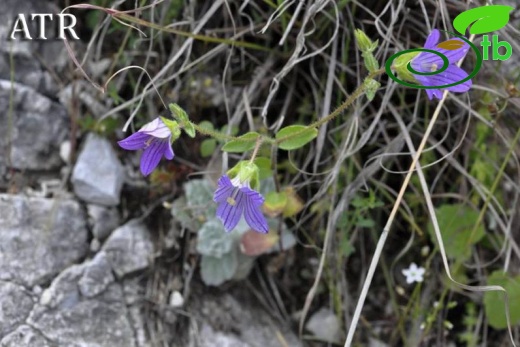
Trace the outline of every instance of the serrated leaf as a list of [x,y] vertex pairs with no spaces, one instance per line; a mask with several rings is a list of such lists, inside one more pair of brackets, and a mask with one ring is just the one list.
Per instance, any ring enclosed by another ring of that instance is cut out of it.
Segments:
[[260,134],[253,132],[249,132],[237,138],[236,140],[232,140],[226,143],[221,149],[226,152],[241,153],[246,152],[251,150],[255,147],[256,141]]
[[216,148],[217,143],[215,139],[206,139],[201,142],[200,148],[200,152],[202,157],[207,157],[211,156],[214,152]]
[[292,125],[284,128],[280,129],[276,135],[276,140],[280,141],[278,147],[285,150],[293,150],[302,147],[306,144],[313,140],[317,136],[318,132],[316,128],[308,128],[304,126],[300,125]]
[[453,25],[456,30],[464,36],[468,27],[473,23],[474,23],[469,30],[470,34],[484,34],[498,30],[506,26],[510,18],[510,13],[514,8],[514,7],[502,5],[489,5],[475,8],[465,11],[457,16],[453,21]]
[[[478,225],[474,234],[472,234],[475,224],[478,220],[479,213],[463,204],[455,204],[451,205],[447,204],[436,209],[436,213],[447,256],[455,260],[464,261],[470,258],[472,248],[471,246],[478,242],[485,234],[484,228],[482,224]],[[432,240],[436,241],[433,225],[430,223],[427,228]]]
[[271,162],[272,161],[268,158],[262,157],[258,157],[254,160],[255,166],[256,164],[259,170],[259,180],[263,180],[272,177]]
[[[520,276],[512,277],[509,276],[501,270],[493,272],[488,278],[486,283],[489,285],[498,285],[503,287],[508,293],[509,309],[511,324],[515,325],[520,322]],[[505,311],[504,294],[503,292],[495,291],[484,292],[484,303],[486,315],[490,326],[496,329],[503,329],[507,328],[507,324]]]
[[222,284],[226,281],[232,278],[238,266],[235,252],[227,253],[220,258],[209,256],[203,255],[201,261],[201,276],[203,281],[206,285],[217,286]]
[[233,239],[229,233],[226,233],[222,223],[217,218],[213,218],[204,223],[198,233],[196,250],[201,254],[220,258],[225,254],[231,252],[233,245]]

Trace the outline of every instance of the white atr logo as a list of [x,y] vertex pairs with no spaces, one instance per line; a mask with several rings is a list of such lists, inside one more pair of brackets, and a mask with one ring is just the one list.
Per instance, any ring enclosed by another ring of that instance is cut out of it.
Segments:
[[[38,24],[36,31],[32,33],[35,37],[35,39],[42,40],[47,40],[45,29],[46,27],[46,20],[53,21],[54,17],[58,16],[58,38],[62,39],[66,39],[65,35],[65,31],[68,31],[69,38],[80,40],[73,28],[76,24],[76,17],[71,14],[63,14],[38,13],[29,15],[27,20],[25,14],[18,14],[17,18],[10,33],[10,39],[15,40],[18,38],[26,40],[34,40],[29,29],[28,19],[30,23],[34,22]],[[30,26],[34,29],[34,26]]]

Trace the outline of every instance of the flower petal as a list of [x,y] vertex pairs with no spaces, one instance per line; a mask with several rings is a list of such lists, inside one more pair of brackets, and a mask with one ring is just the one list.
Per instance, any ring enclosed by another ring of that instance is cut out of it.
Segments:
[[156,140],[151,142],[151,144],[145,149],[141,158],[140,166],[142,174],[145,176],[149,175],[158,165],[164,153],[166,152],[169,145],[167,141],[160,141]]
[[260,208],[264,201],[264,199],[261,194],[255,191],[248,188],[242,188],[241,191],[245,194],[244,213],[245,219],[248,224],[253,230],[264,233],[268,233],[269,229],[266,219],[262,213]]
[[[440,89],[425,89],[426,92],[429,99],[430,100],[432,100],[435,96],[435,98],[440,99],[442,98],[442,93]],[[433,86],[432,81],[428,78],[432,76],[426,76],[414,75],[414,76],[418,82],[422,85],[427,86]]]
[[226,175],[222,175],[224,176],[221,176],[218,182],[218,187],[214,194],[213,198],[214,202],[221,203],[225,202],[227,198],[231,196],[235,188],[232,184],[228,176]]
[[168,146],[166,146],[166,149],[164,153],[163,153],[166,159],[168,160],[172,160],[174,156],[174,153],[172,148],[172,144],[169,137],[168,139],[167,137],[166,144],[167,142]]
[[424,48],[431,49],[431,48],[436,46],[440,38],[440,32],[438,29],[434,29],[429,35],[424,45]]
[[137,132],[120,141],[118,141],[118,145],[124,149],[129,150],[136,150],[141,149],[146,147],[146,142],[150,137],[151,136],[141,132]]
[[[438,70],[442,68],[444,63],[443,59],[438,55],[431,53],[427,52],[423,52],[418,55],[411,61],[411,67],[417,71],[424,72],[429,72]],[[443,55],[447,58],[450,65],[458,62],[466,55],[470,48],[468,44],[459,39],[453,39],[449,41],[458,41],[463,43],[461,47],[453,50],[444,49],[436,46],[428,49],[432,49]]]
[[227,232],[229,232],[234,229],[240,220],[243,211],[244,203],[244,193],[239,192],[236,197],[235,204],[230,204],[227,200],[220,203],[218,207],[216,212],[216,216],[222,221]]
[[[430,76],[424,76],[414,75],[418,81],[422,84],[426,86],[440,86],[454,83],[462,80],[468,77],[468,73],[463,70],[455,65],[450,65],[447,70],[439,74],[434,75]],[[472,81],[468,80],[463,83],[452,86],[444,89],[454,92],[467,92],[472,86]],[[443,96],[440,92],[436,94],[437,89],[425,89],[430,97],[430,93],[427,91],[431,91],[432,95],[440,99]]]
[[139,131],[157,138],[166,138],[170,136],[171,136],[171,132],[169,128],[164,124],[160,118],[156,118],[151,122],[148,123],[142,127]]

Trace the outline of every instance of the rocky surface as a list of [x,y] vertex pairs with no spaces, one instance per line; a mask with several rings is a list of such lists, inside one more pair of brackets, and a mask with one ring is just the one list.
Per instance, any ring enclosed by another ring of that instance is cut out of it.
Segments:
[[88,248],[86,222],[84,213],[79,204],[74,200],[60,199],[33,198],[0,194],[0,235],[2,235],[0,245],[0,280],[8,281],[30,287],[39,284],[43,284],[67,267],[82,259],[86,255]]
[[251,304],[252,300],[239,299],[227,293],[222,294],[206,295],[192,303],[191,310],[199,319],[191,320],[199,334],[192,337],[191,345],[203,347],[225,346],[236,347],[262,347],[269,346],[273,347],[284,346],[298,347],[302,345],[295,334],[286,326],[276,321],[266,312],[258,306]]
[[[0,139],[0,168],[8,165],[13,168],[23,170],[48,170],[55,169],[60,166],[62,162],[59,155],[59,147],[61,143],[67,136],[69,127],[66,110],[63,106],[51,100],[29,87],[17,83],[13,84],[7,80],[0,80],[0,109],[4,110],[0,114]],[[12,104],[12,115],[9,111]],[[11,104],[11,91],[13,95]]]
[[109,206],[118,205],[120,198],[120,194],[124,180],[124,170],[110,142],[106,139],[92,133],[89,133],[85,141],[85,144],[76,162],[71,180],[74,187],[74,191],[78,197],[84,201],[91,203]]
[[29,325],[41,332],[46,338],[61,346],[86,346],[129,347],[136,346],[134,335],[128,316],[128,311],[124,301],[122,286],[117,283],[113,282],[110,266],[100,258],[79,265],[75,265],[62,272],[41,295],[40,302],[36,304],[27,321]]
[[22,323],[29,314],[34,304],[31,293],[27,292],[24,287],[8,282],[0,281],[0,336],[3,336],[15,328],[18,324]]
[[35,329],[27,325],[20,325],[17,329],[4,337],[0,341],[0,347],[5,347],[58,347],[58,345],[49,341],[40,333]]
[[89,204],[87,207],[89,219],[89,224],[93,235],[96,239],[101,241],[106,239],[113,230],[117,228],[120,224],[120,219],[118,211],[114,208],[110,208],[102,206]]
[[153,253],[153,245],[150,236],[150,232],[142,222],[136,221],[131,221],[115,230],[104,245],[102,251],[106,253],[108,260],[111,265],[113,270],[118,277],[122,277],[133,272],[147,268],[151,264]]

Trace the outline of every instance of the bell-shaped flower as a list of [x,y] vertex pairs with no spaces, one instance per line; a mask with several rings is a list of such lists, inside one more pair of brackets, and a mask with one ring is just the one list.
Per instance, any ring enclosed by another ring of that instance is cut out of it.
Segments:
[[[455,38],[439,43],[440,35],[440,31],[435,29],[429,35],[423,47],[440,53],[436,54],[430,52],[410,53],[405,54],[396,59],[394,67],[402,79],[417,83],[428,87],[445,86],[443,85],[456,84],[451,86],[443,88],[424,89],[431,101],[434,97],[441,100],[443,90],[447,90],[453,92],[466,92],[472,87],[472,79],[459,83],[468,77],[468,73],[463,70],[456,65],[467,53],[470,47],[467,43],[458,38]],[[428,75],[424,75],[411,72],[406,68],[409,62],[411,68],[419,73],[428,73]],[[443,68],[445,63],[441,55],[447,59],[447,68],[443,71],[438,73],[434,73]]]
[[234,178],[231,179],[228,175],[224,175],[219,179],[217,189],[214,194],[214,201],[219,204],[215,215],[222,221],[227,232],[229,232],[235,228],[243,215],[247,223],[253,230],[263,233],[267,233],[269,229],[267,222],[261,210],[263,204],[265,199],[259,192],[251,188],[258,185],[258,169],[254,163],[242,161],[227,173]]
[[160,117],[143,126],[139,131],[124,139],[118,142],[119,146],[127,150],[144,150],[141,158],[140,167],[142,174],[146,176],[150,174],[158,165],[163,156],[170,161],[175,156],[172,147],[172,142],[180,136],[180,130],[177,122],[168,120],[164,118]]

